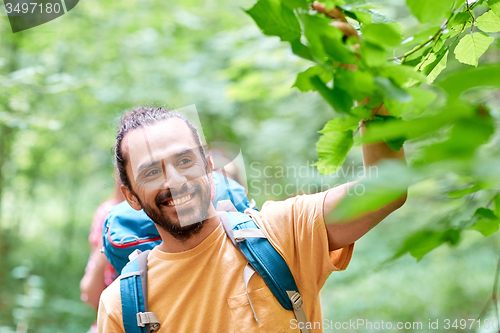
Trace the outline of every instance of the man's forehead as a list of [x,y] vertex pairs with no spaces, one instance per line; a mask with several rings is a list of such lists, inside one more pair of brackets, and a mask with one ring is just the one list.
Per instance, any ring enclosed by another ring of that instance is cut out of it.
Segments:
[[178,118],[174,118],[172,119],[164,120],[155,124],[149,125],[132,130],[127,134],[127,138],[129,148],[136,144],[143,144],[147,142],[151,145],[156,144],[164,145],[165,144],[182,142],[186,144],[193,144],[197,145],[191,130],[183,120]]
[[129,157],[132,165],[136,165],[142,161],[145,157],[152,161],[162,159],[175,154],[177,150],[192,149],[196,148],[199,144],[195,141],[193,133],[186,123],[181,119],[175,118],[162,121],[152,125],[139,128],[133,130],[128,133],[125,138]]

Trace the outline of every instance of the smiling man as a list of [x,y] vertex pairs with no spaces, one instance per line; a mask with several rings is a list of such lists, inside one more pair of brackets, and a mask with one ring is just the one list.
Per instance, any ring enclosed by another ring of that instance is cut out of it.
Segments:
[[[118,133],[115,155],[117,166],[123,183],[122,190],[126,199],[133,208],[139,210],[143,208],[156,225],[163,242],[149,253],[147,282],[149,311],[156,314],[161,324],[158,332],[298,332],[293,311],[284,310],[259,274],[253,274],[248,283],[248,294],[253,302],[249,304],[245,285],[241,277],[248,261],[236,248],[226,234],[211,202],[212,164],[205,151],[195,127],[180,113],[159,108],[139,107],[125,114]],[[280,202],[266,202],[260,211],[247,210],[274,247],[286,261],[295,279],[303,300],[303,307],[309,323],[321,323],[319,292],[331,272],[345,269],[351,258],[354,242],[405,202],[404,196],[376,210],[359,215],[347,221],[335,221],[332,213],[353,182],[317,194],[299,196]],[[122,317],[119,279],[101,295],[98,320],[100,332],[125,332]],[[364,165],[372,165],[385,158],[403,158],[403,151],[393,152],[384,142],[364,147]],[[314,325],[312,332],[322,332],[321,325]],[[384,112],[383,106],[373,112]]]
[[118,138],[116,150],[116,160],[121,176],[126,182],[122,189],[126,199],[135,210],[143,209],[156,224],[164,242],[159,247],[166,252],[179,252],[197,244],[215,229],[218,224],[214,218],[216,214],[211,202],[212,167],[203,147],[198,131],[182,114],[160,108],[138,108],[125,116]]

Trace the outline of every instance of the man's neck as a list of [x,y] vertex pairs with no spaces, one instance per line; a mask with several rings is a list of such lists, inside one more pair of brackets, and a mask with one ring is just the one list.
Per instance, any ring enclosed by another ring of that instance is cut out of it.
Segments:
[[197,246],[204,240],[217,228],[220,223],[219,216],[213,207],[213,205],[209,211],[210,215],[209,214],[210,218],[206,220],[202,227],[200,231],[192,235],[189,239],[185,240],[181,240],[177,239],[167,231],[162,229],[163,228],[158,228],[158,231],[162,239],[162,243],[158,245],[158,249],[163,252],[172,253],[183,252],[191,249]]

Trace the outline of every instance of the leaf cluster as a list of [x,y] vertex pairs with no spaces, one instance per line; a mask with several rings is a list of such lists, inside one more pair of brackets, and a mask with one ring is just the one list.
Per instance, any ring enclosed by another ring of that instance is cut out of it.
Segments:
[[[450,53],[460,63],[477,67],[480,59],[494,41],[496,32],[500,32],[500,0],[480,0],[473,3],[456,1],[406,0],[406,6],[419,22],[417,31],[408,35],[399,24],[374,11],[372,6],[364,2],[337,0],[322,1],[328,10],[341,10],[350,24],[356,28],[359,36],[346,37],[329,16],[313,10],[312,2],[305,0],[260,0],[247,11],[265,35],[278,37],[289,45],[294,54],[309,61],[311,66],[298,74],[294,86],[302,92],[317,92],[338,115],[324,126],[316,146],[319,159],[315,164],[321,174],[327,175],[339,171],[355,142],[370,143],[384,141],[394,150],[399,150],[406,141],[419,148],[409,159],[409,173],[406,183],[392,193],[400,193],[402,188],[436,175],[436,167],[442,173],[474,173],[482,149],[496,133],[495,118],[491,116],[491,106],[486,101],[468,97],[467,92],[471,89],[486,89],[500,87],[500,65],[495,63],[484,65],[474,69],[459,67],[440,80],[435,80],[449,66]],[[423,228],[407,240],[397,255],[408,252],[420,260],[423,255],[443,243],[457,244],[461,231],[467,228],[477,230],[487,237],[498,229],[498,218],[485,207],[479,207],[468,223],[432,231]],[[388,197],[380,193],[381,185],[373,184],[374,195],[356,199],[345,214],[355,215],[364,206],[374,209],[386,203]],[[473,184],[486,183],[492,179],[476,173],[472,177],[474,193],[494,186],[479,187]],[[373,118],[373,109],[383,103],[393,116]],[[356,139],[360,121],[369,121],[368,131],[360,141]],[[451,190],[450,197],[462,192]],[[378,183],[393,181],[388,177]],[[400,173],[391,177],[403,177]]]

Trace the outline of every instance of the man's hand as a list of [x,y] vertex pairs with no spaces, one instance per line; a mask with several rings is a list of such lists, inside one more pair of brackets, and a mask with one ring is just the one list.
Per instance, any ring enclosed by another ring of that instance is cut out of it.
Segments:
[[341,30],[347,38],[351,37],[355,37],[359,38],[358,34],[354,27],[350,24],[348,22],[341,10],[335,7],[328,12],[325,7],[326,4],[315,1],[312,5],[312,9],[324,14],[331,18],[335,20],[330,24]]

